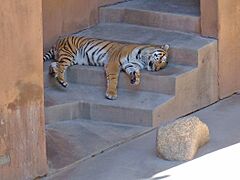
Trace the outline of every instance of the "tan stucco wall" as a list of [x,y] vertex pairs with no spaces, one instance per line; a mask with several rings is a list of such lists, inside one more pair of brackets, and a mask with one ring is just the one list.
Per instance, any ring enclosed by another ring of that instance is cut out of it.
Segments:
[[240,0],[201,0],[201,21],[202,35],[204,36],[213,37],[218,39],[219,64],[218,80],[219,78],[219,94],[220,98],[227,97],[235,92],[240,91],[240,56],[240,20]]
[[0,75],[1,79],[0,84],[1,89],[0,92],[0,180],[13,180],[32,179],[37,176],[44,175],[47,170],[45,142],[44,127],[43,104],[42,49],[42,17],[41,0],[7,0],[1,2],[0,10],[1,14],[0,19],[0,32],[1,36],[0,47],[0,52],[1,66]]
[[98,20],[98,7],[101,6],[118,2],[123,0],[43,0],[43,23],[44,31],[43,29],[44,37],[44,48],[49,49],[58,37],[62,35],[75,32],[88,27],[95,24]]
[[240,0],[219,0],[218,2],[219,32],[218,36],[219,42],[219,74],[220,96],[222,98],[228,96],[235,92],[240,90]]

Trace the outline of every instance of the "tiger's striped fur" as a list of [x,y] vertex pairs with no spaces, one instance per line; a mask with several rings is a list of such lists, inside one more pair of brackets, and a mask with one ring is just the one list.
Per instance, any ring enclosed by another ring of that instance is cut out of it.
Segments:
[[48,52],[44,56],[43,60],[46,61],[52,59],[56,62],[52,62],[49,68],[49,73],[56,78],[59,83],[64,87],[67,87],[68,84],[65,79],[64,76],[66,69],[70,66],[78,64],[80,65],[99,66],[104,66],[107,82],[106,98],[111,99],[117,99],[117,88],[119,73],[122,69],[130,78],[131,84],[138,85],[140,82],[140,69],[146,69],[149,71],[157,71],[163,68],[167,65],[168,61],[167,61],[169,45],[166,44],[161,46],[150,45],[128,44],[86,37],[69,36],[58,40],[54,47]]

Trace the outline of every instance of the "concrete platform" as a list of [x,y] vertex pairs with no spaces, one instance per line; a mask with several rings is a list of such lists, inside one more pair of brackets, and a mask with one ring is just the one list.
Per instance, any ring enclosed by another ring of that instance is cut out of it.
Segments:
[[[88,180],[134,180],[146,179],[151,180],[166,178],[166,179],[171,178],[170,174],[157,174],[172,167],[185,163],[184,162],[170,161],[166,161],[158,158],[155,153],[155,145],[156,131],[152,131],[120,146],[83,162],[78,163],[71,167],[67,168],[63,171],[48,177],[45,179],[54,180],[77,180],[81,179]],[[239,119],[240,115],[240,95],[235,95],[210,106],[191,115],[197,116],[209,126],[210,132],[210,139],[209,143],[202,147],[197,154],[196,158],[201,157],[207,154],[223,148],[240,142],[240,135],[239,131],[240,127],[240,123]],[[197,173],[201,173],[199,177],[204,177],[208,179],[211,177],[232,177],[236,179],[237,178],[231,175],[237,175],[236,163],[237,157],[240,157],[240,151],[237,151],[233,154],[227,154],[232,152],[225,149],[221,155],[216,154],[214,158],[205,158],[201,167],[194,166],[190,169],[192,173],[194,169]],[[220,169],[217,169],[217,166],[212,166],[207,169],[203,167],[216,162],[220,164]],[[189,173],[186,168],[181,169],[182,177],[186,177]],[[198,179],[198,175],[196,174],[194,179]],[[228,163],[224,163],[226,159]],[[236,145],[235,148],[240,147]]]
[[176,30],[180,31],[189,32],[200,33],[200,0],[190,0],[192,1],[186,0],[133,0],[105,7],[100,9],[100,21],[103,22],[127,23],[148,26],[157,27],[172,30]]
[[47,143],[47,152],[49,168],[50,173],[52,173],[77,162],[84,161],[90,158],[102,153],[107,150],[120,145],[150,131],[152,128],[141,127],[137,126],[128,126],[120,124],[106,123],[81,119],[76,120],[72,120],[60,122],[52,124],[48,124],[46,127]]

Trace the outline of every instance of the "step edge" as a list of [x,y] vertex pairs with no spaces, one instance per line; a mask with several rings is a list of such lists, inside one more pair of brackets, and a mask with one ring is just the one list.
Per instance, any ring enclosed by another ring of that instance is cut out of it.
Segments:
[[[76,104],[87,104],[91,106],[92,105],[98,105],[111,107],[111,106],[115,108],[118,107],[125,108],[129,108],[137,110],[147,110],[147,111],[151,110],[155,107],[154,105],[150,107],[143,107],[139,105],[138,107],[130,106],[131,105],[117,104],[110,104],[98,102],[94,102],[91,100],[87,100],[82,99],[78,100],[72,100],[64,102],[59,102],[55,104],[47,106],[44,107],[48,109],[55,107],[60,106],[63,104],[67,105],[68,103],[69,105]],[[176,95],[170,95],[161,93],[149,92],[145,91],[141,91],[138,93],[143,93],[152,94],[154,96],[161,96],[161,95],[165,98],[159,103],[164,103],[174,96]],[[98,86],[84,85],[77,85],[80,86],[87,86],[89,88],[97,87],[102,89],[103,88]],[[128,90],[124,89],[118,89],[118,91],[125,91],[129,92]],[[49,89],[55,89],[51,87],[47,87],[46,89],[45,87],[45,91]],[[110,99],[109,101],[111,101]],[[116,99],[115,101],[117,101]]]

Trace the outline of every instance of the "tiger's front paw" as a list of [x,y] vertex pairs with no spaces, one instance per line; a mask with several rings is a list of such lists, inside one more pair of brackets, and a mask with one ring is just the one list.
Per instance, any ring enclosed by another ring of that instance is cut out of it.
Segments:
[[112,91],[107,92],[109,91],[107,91],[105,96],[106,96],[107,99],[112,100],[118,99],[117,98],[117,93]]
[[56,78],[60,85],[62,85],[65,89],[68,85],[68,83],[66,81],[60,80],[58,77]]
[[130,80],[131,84],[135,85],[139,85],[140,83],[140,72],[135,72],[135,71],[131,73],[130,76]]

